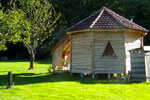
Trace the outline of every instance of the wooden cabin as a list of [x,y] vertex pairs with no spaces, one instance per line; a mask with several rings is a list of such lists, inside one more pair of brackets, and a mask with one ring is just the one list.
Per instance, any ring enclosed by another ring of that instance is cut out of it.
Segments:
[[70,70],[70,38],[68,35],[67,37],[58,42],[54,48],[53,48],[51,53],[53,61],[52,64],[54,70],[61,70],[59,71],[64,70]]
[[[115,73],[121,74],[122,73],[126,74],[130,70],[131,66],[130,61],[130,54],[129,50],[137,48],[143,47],[143,38],[147,33],[149,31],[133,22],[133,19],[129,20],[117,14],[111,10],[105,7],[103,7],[103,8],[90,16],[82,20],[71,27],[67,29],[67,33],[66,34],[70,37],[69,40],[70,46],[69,50],[70,54],[69,63],[70,63],[70,67],[69,71],[72,73],[92,73],[93,75],[101,73],[106,73],[110,75],[110,74]],[[57,46],[57,48],[54,52],[53,55],[53,61],[55,64],[55,60],[61,59],[63,54],[59,54],[62,52],[62,48],[60,53],[56,53],[60,50],[56,50],[60,48],[66,47],[63,44],[68,45],[67,43],[61,42],[61,45]],[[56,64],[52,65],[57,67],[59,63]],[[55,58],[56,56],[54,55],[57,55],[57,59]]]

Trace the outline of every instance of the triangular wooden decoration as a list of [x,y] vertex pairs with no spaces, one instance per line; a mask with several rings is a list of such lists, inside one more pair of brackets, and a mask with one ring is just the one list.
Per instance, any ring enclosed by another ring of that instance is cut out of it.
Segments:
[[115,54],[112,47],[110,43],[110,41],[108,41],[107,45],[104,51],[103,56],[115,56]]

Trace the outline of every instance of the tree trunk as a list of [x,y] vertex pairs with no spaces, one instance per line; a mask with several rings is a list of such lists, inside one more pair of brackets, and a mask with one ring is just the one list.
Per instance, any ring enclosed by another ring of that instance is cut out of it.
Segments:
[[33,52],[30,54],[30,68],[28,69],[34,69],[34,65],[35,55]]

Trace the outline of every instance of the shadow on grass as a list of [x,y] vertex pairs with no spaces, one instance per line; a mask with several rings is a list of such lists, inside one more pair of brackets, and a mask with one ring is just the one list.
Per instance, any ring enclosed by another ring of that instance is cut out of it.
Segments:
[[[97,79],[93,79],[89,77],[80,78],[80,76],[79,75],[71,76],[70,73],[53,73],[55,74],[49,73],[51,74],[47,73],[43,74],[27,73],[23,73],[19,74],[13,74],[13,79],[14,85],[21,85],[32,84],[39,83],[54,82],[66,82],[64,81],[73,82],[80,82],[82,84],[133,84],[133,82],[129,82],[121,81],[120,82],[115,80],[116,81],[110,81]],[[0,75],[0,86],[6,86],[7,84],[7,80],[8,76],[6,75]]]
[[[51,60],[36,60],[35,63],[42,64],[52,64]],[[30,62],[30,60],[0,60],[0,62]]]

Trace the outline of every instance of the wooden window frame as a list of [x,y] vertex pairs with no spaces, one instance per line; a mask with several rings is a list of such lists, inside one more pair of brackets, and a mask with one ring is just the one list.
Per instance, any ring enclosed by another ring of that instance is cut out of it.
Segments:
[[103,53],[102,57],[116,57],[115,53],[110,42],[111,41],[108,41]]

